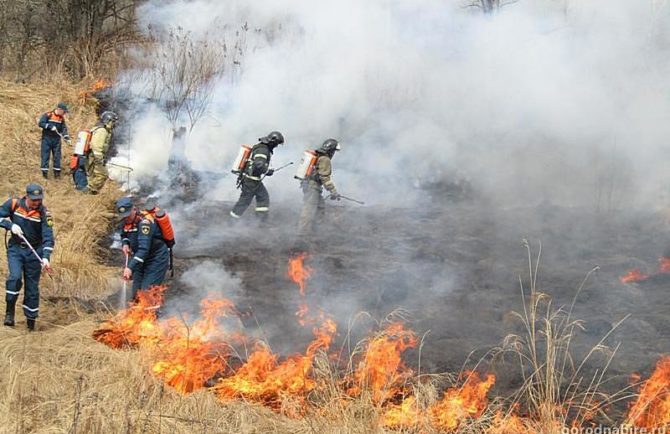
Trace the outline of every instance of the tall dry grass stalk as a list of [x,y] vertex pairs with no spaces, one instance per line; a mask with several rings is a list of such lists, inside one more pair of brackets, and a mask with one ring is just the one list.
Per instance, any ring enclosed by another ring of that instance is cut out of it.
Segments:
[[[598,415],[605,417],[602,410],[616,399],[619,394],[607,395],[600,388],[607,381],[606,374],[619,345],[609,349],[604,343],[627,317],[617,322],[579,361],[573,357],[572,345],[577,333],[583,329],[583,322],[573,318],[574,307],[588,280],[598,267],[589,271],[577,289],[570,305],[566,307],[554,307],[551,297],[538,289],[538,278],[542,251],[540,243],[536,257],[534,256],[530,244],[524,239],[528,260],[528,284],[524,286],[523,279],[519,277],[523,311],[515,314],[523,326],[524,334],[506,336],[503,348],[512,352],[518,360],[524,384],[513,397],[513,404],[520,403],[528,412],[536,430],[548,434],[559,434],[563,428],[574,425],[581,426]],[[603,355],[603,360],[594,372],[587,374],[585,367],[598,355]]]

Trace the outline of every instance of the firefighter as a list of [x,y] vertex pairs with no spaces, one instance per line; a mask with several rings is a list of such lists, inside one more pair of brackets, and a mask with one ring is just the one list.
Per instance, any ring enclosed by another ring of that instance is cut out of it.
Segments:
[[249,158],[245,167],[238,178],[238,185],[242,191],[237,202],[229,214],[235,219],[239,219],[251,203],[254,198],[256,199],[256,214],[262,222],[266,221],[268,216],[270,201],[269,193],[263,183],[264,177],[273,175],[274,169],[269,168],[271,157],[276,147],[284,143],[284,137],[279,131],[273,131],[266,136],[259,139],[259,143],[253,146]]
[[322,192],[324,187],[330,194],[330,200],[340,200],[341,197],[338,192],[332,179],[332,165],[331,161],[335,153],[341,149],[341,147],[337,140],[331,138],[324,141],[322,145],[316,150],[317,158],[311,175],[306,179],[302,181],[301,186],[303,190],[303,206],[299,223],[299,233],[305,234],[313,230],[316,223],[317,214],[322,219],[325,215],[325,204]]
[[41,171],[44,178],[48,178],[50,159],[53,156],[53,166],[54,178],[60,178],[61,172],[61,138],[69,143],[70,139],[65,121],[65,117],[68,112],[68,106],[64,103],[60,101],[54,110],[43,114],[38,122],[38,126],[42,129],[41,150]]
[[163,283],[170,263],[169,258],[168,244],[164,237],[154,214],[147,211],[141,211],[135,207],[131,198],[125,197],[118,200],[116,204],[116,211],[122,220],[121,227],[122,251],[131,258],[123,272],[123,279],[133,281],[131,298],[134,299],[138,290],[143,290],[155,285],[159,285]]
[[92,131],[92,135],[90,145],[90,151],[87,157],[86,166],[86,172],[88,176],[88,193],[96,195],[102,189],[108,178],[108,172],[106,166],[109,147],[112,137],[112,132],[118,117],[116,113],[110,111],[106,111],[102,113],[98,122]]
[[37,184],[29,184],[26,188],[26,195],[20,198],[11,198],[0,206],[0,226],[12,234],[8,244],[7,251],[9,275],[6,281],[6,315],[4,321],[4,326],[15,326],[15,307],[22,284],[22,279],[25,284],[25,290],[23,300],[23,311],[27,321],[27,326],[30,331],[34,330],[39,311],[39,282],[42,269],[51,270],[49,259],[54,248],[53,219],[43,202],[43,188]]

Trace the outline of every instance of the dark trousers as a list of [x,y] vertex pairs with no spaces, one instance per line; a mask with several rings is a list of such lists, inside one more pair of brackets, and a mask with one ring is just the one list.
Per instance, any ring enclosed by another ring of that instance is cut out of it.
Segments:
[[235,217],[240,217],[244,213],[251,203],[254,198],[256,199],[256,213],[261,219],[265,220],[269,211],[270,199],[268,191],[261,181],[253,180],[245,177],[242,181],[241,186],[241,194],[231,213]]
[[[8,261],[9,275],[6,282],[6,301],[8,305],[15,305],[22,286],[22,280],[25,281],[25,291],[23,299],[23,310],[27,319],[37,319],[39,311],[39,282],[42,268],[41,263],[28,247],[23,248],[17,244],[13,244],[8,247],[7,255]],[[42,253],[41,248],[35,248],[40,256]]]
[[60,138],[58,138],[58,141],[52,140],[48,138],[43,138],[41,144],[41,169],[43,173],[48,173],[49,169],[50,158],[53,156],[53,168],[54,172],[61,172],[61,145]]
[[144,290],[157,285],[161,285],[164,281],[166,275],[169,268],[169,254],[167,248],[165,251],[146,259],[144,264],[135,271],[133,272],[132,281],[133,281],[131,299],[134,299],[138,290]]
[[82,156],[79,156],[77,166],[72,172],[73,179],[75,186],[77,190],[85,190],[88,185],[88,181],[86,169],[86,157]]

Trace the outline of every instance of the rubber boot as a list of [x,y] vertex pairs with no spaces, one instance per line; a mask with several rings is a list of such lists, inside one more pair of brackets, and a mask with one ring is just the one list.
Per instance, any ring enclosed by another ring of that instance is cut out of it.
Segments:
[[35,328],[35,319],[27,319],[27,329],[32,332]]
[[15,303],[10,304],[9,302],[6,307],[6,315],[4,321],[4,325],[6,326],[13,327],[15,324]]

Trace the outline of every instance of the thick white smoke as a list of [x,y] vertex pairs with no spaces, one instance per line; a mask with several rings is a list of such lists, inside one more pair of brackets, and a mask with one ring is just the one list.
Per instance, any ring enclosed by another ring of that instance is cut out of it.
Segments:
[[[334,158],[335,180],[342,192],[372,202],[405,202],[421,194],[421,185],[461,177],[469,179],[479,190],[508,204],[550,202],[571,205],[593,206],[610,189],[611,206],[657,202],[667,180],[661,157],[670,133],[670,108],[667,52],[669,12],[666,2],[521,0],[488,17],[461,1],[412,0],[266,1],[199,1],[149,1],[140,10],[143,26],[155,34],[179,27],[202,37],[225,39],[230,51],[237,41],[239,62],[216,81],[208,113],[190,134],[186,154],[196,169],[228,173],[240,143],[255,143],[257,138],[275,128],[285,135],[287,143],[276,151],[274,166],[299,159],[302,151],[332,136],[342,141],[343,151]],[[134,135],[132,152],[140,173],[159,173],[155,149],[169,147],[169,126],[157,110],[145,110],[135,122],[153,133]],[[292,168],[267,181],[274,200],[300,200]],[[218,199],[236,199],[232,176],[217,185]]]

